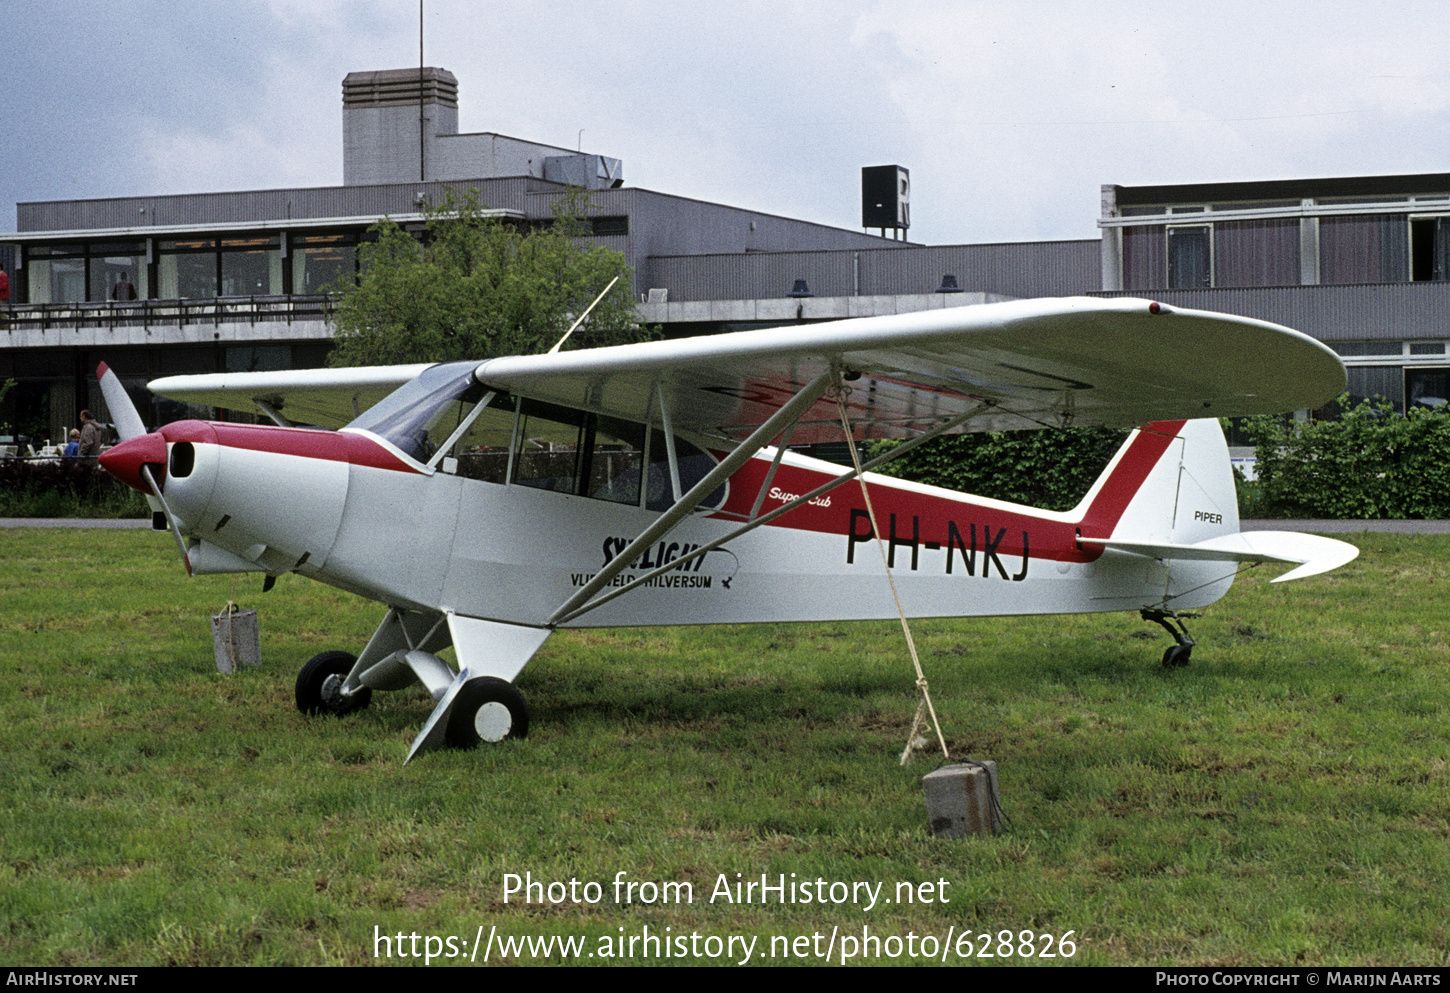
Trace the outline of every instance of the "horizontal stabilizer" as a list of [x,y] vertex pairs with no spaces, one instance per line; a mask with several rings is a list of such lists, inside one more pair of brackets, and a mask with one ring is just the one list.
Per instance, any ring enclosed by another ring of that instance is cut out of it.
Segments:
[[1107,539],[1081,538],[1082,544],[1097,544],[1113,550],[1159,559],[1297,563],[1298,567],[1274,579],[1275,583],[1298,579],[1329,571],[1352,561],[1360,550],[1351,544],[1327,537],[1296,532],[1254,531],[1224,535],[1194,544],[1181,544],[1113,538]]

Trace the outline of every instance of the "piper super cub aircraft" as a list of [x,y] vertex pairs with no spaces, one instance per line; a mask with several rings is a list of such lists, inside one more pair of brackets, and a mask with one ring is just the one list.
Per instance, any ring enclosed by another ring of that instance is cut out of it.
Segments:
[[[1337,356],[1311,338],[1277,325],[1127,299],[1061,299],[1001,303],[678,340],[436,365],[182,376],[151,382],[152,391],[177,400],[267,414],[278,426],[180,420],[148,434],[115,374],[100,366],[101,388],[125,441],[101,457],[110,473],[149,496],[157,528],[174,531],[189,573],[300,574],[384,603],[388,613],[360,655],[325,651],[300,670],[295,697],[301,711],[342,714],[368,705],[372,692],[422,683],[438,702],[409,752],[524,736],[528,711],[512,681],[556,628],[893,618],[897,614],[884,574],[891,568],[906,615],[924,617],[1140,610],[1176,637],[1164,664],[1186,663],[1192,644],[1177,612],[1210,604],[1227,592],[1240,562],[1298,563],[1276,582],[1333,569],[1355,557],[1355,547],[1328,538],[1283,532],[1240,533],[1225,441],[1215,418],[1318,407],[1341,393],[1347,377]],[[871,510],[852,471],[786,451],[789,444],[881,438],[908,439],[894,453],[946,432],[1140,424],[1075,510],[1047,512],[866,473]],[[437,654],[452,645],[458,671]]]

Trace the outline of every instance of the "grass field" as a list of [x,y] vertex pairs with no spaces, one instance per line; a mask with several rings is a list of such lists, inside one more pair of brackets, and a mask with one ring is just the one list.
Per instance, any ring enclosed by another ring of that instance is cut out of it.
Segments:
[[[375,696],[372,708],[344,719],[304,719],[292,706],[293,682],[302,660],[327,648],[359,649],[380,616],[379,607],[291,576],[263,597],[256,577],[186,579],[164,534],[23,529],[4,532],[0,561],[0,961],[8,965],[325,964],[501,962],[905,962],[916,958],[989,964],[1446,964],[1450,949],[1450,689],[1444,644],[1450,629],[1450,537],[1355,536],[1363,556],[1334,574],[1270,588],[1268,570],[1249,572],[1192,630],[1200,645],[1187,669],[1160,668],[1166,635],[1132,615],[916,622],[914,629],[953,753],[996,760],[1009,830],[989,839],[941,841],[929,837],[920,780],[937,759],[896,764],[916,702],[899,627],[889,623],[620,630],[556,635],[519,678],[534,721],[529,739],[473,752],[438,752],[401,764],[431,704],[421,690]],[[260,609],[264,665],[230,677],[214,672],[209,615],[231,600]],[[761,877],[788,885],[798,902],[759,901]],[[750,903],[725,900],[720,884],[757,883]],[[578,945],[501,945],[523,936],[578,941]],[[555,888],[505,893],[516,877]]]

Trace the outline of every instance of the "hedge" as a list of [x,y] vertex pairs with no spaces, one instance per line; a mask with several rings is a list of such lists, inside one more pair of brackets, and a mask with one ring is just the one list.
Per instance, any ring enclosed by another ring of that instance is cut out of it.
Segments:
[[149,517],[150,511],[143,497],[102,470],[94,459],[42,459],[0,458],[0,517],[99,517],[104,518]]
[[1292,421],[1270,416],[1246,419],[1245,428],[1256,445],[1256,480],[1240,490],[1257,516],[1344,519],[1421,519],[1450,517],[1450,410],[1413,407],[1406,415],[1398,414],[1385,401],[1365,401],[1331,421]]
[[[882,473],[967,493],[1054,511],[1069,511],[1079,502],[1125,440],[1128,432],[1104,428],[1059,429],[949,435],[927,442],[880,468]],[[877,442],[869,450],[873,457],[893,447],[897,442]]]

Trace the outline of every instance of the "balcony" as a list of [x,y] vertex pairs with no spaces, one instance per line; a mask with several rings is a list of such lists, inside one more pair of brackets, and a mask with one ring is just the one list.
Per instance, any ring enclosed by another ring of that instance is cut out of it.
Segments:
[[230,341],[272,341],[330,338],[331,297],[325,295],[255,296],[190,299],[17,304],[0,313],[0,325],[7,333],[0,336],[0,348],[85,347],[135,344],[181,344],[224,339]]

